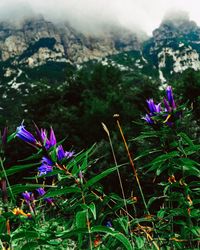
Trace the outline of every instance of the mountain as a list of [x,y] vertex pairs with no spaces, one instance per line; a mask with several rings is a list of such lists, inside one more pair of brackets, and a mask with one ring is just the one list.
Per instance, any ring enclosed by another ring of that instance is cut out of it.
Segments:
[[193,68],[195,70],[200,70],[200,62],[199,58],[200,48],[200,29],[195,22],[189,20],[189,16],[182,16],[181,19],[178,15],[173,18],[164,20],[159,27],[153,31],[153,37],[145,43],[143,50],[148,60],[152,61],[158,70],[161,81],[166,81],[165,78],[169,79],[171,75],[182,72],[189,68]]
[[23,21],[17,24],[8,23],[4,22],[0,23],[0,48],[1,52],[0,56],[0,60],[4,62],[10,59],[15,64],[20,64],[27,65],[30,67],[34,67],[43,64],[48,61],[80,63],[93,59],[98,59],[111,54],[115,54],[123,51],[132,50],[139,50],[141,44],[138,37],[134,34],[126,29],[113,27],[104,34],[93,35],[91,34],[85,34],[72,28],[68,23],[57,23],[57,24],[47,21],[41,17]]
[[[0,95],[2,99],[0,106],[0,120],[6,121],[10,113],[15,112],[14,121],[17,115],[21,119],[22,115],[29,113],[30,109],[27,103],[36,99],[50,90],[61,93],[69,84],[79,82],[79,74],[91,74],[94,70],[96,63],[100,64],[104,67],[113,67],[120,71],[126,81],[132,82],[133,75],[141,79],[145,77],[161,83],[161,85],[177,76],[187,69],[200,70],[200,62],[199,58],[200,50],[200,29],[195,22],[191,21],[188,16],[182,15],[175,15],[175,17],[165,18],[159,27],[154,30],[152,37],[148,37],[143,33],[135,33],[122,27],[113,26],[105,27],[104,32],[87,34],[74,29],[69,23],[53,23],[41,17],[31,18],[18,23],[0,22]],[[82,69],[85,69],[84,73],[80,73]]]
[[200,54],[200,29],[195,22],[191,21],[187,15],[175,15],[164,20],[158,28],[153,31],[153,35],[150,39],[144,34],[138,34],[124,28],[115,26],[109,27],[105,27],[104,33],[90,34],[86,34],[76,30],[68,23],[53,23],[44,19],[43,17],[32,18],[15,24],[6,22],[0,22],[0,68],[4,77],[9,79],[10,77],[19,73],[16,67],[21,68],[34,68],[50,62],[54,62],[69,63],[75,65],[79,65],[92,60],[102,60],[102,64],[110,64],[119,66],[123,70],[139,70],[143,73],[148,75],[159,76],[161,82],[165,82],[173,74],[180,73],[189,68],[196,70],[200,70],[199,52]]
[[153,31],[153,36],[145,41],[142,45],[140,51],[133,51],[112,56],[113,59],[117,58],[117,62],[125,66],[128,66],[127,70],[139,70],[143,74],[158,78],[163,84],[165,82],[188,69],[193,69],[196,71],[200,70],[200,29],[194,21],[190,21],[187,15],[180,16],[178,15],[169,19],[165,19],[158,28]]

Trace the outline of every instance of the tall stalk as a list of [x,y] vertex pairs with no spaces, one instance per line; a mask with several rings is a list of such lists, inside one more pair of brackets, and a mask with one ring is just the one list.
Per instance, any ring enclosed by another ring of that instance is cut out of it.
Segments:
[[[103,128],[107,134],[109,141],[113,157],[115,164],[115,165],[117,168],[117,173],[120,185],[121,190],[124,203],[125,210],[127,215],[129,214],[128,211],[127,204],[126,200],[123,186],[122,181],[122,180],[118,167],[117,167],[118,165],[114,150],[112,141],[110,135],[109,131],[105,124],[103,122],[102,124]],[[129,216],[127,216],[128,220],[128,225],[130,233],[132,246],[134,247],[134,245],[131,229],[130,223]]]
[[122,138],[125,148],[126,149],[129,160],[132,167],[133,172],[136,179],[137,184],[142,198],[145,209],[148,215],[150,215],[144,195],[140,182],[139,177],[132,158],[130,153],[129,148],[127,143],[121,126],[118,117],[119,119],[119,115],[118,114],[113,116],[116,118],[116,122]]

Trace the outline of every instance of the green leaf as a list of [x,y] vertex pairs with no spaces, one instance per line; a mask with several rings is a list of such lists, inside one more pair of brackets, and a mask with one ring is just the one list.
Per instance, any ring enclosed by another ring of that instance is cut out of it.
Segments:
[[[37,184],[28,184],[24,185],[20,184],[15,184],[17,185],[12,185],[11,188],[13,195],[17,195],[18,194],[26,191],[30,191],[34,190],[38,188],[45,187],[43,188],[48,187],[46,188],[52,187],[56,188],[56,186],[47,185]],[[8,193],[10,196],[10,191],[8,188]]]
[[82,210],[84,211],[80,211],[76,213],[76,227],[79,228],[83,228],[87,227],[87,210]]
[[188,144],[189,146],[193,146],[194,145],[193,142],[185,133],[182,132],[177,135],[180,136],[184,142]]
[[200,145],[196,145],[192,146],[186,147],[185,146],[184,151],[187,156],[190,155],[197,153],[199,153],[200,149]]
[[122,243],[125,248],[123,249],[132,250],[133,250],[133,248],[130,242],[126,236],[125,238],[125,235],[120,232],[116,231],[113,230],[107,227],[101,226],[94,226],[96,227],[92,227],[91,230],[92,233],[105,233],[109,235],[110,235],[118,240]]
[[145,249],[143,248],[145,243],[145,239],[142,237],[140,237],[134,236],[136,244],[139,249]]
[[157,212],[157,217],[160,218],[164,218],[164,216],[166,213],[167,212],[163,209],[161,209],[161,210]]
[[88,228],[78,228],[78,229],[66,231],[56,234],[56,238],[57,237],[64,239],[68,239],[69,237],[76,236],[80,234],[88,234]]
[[52,149],[50,153],[52,161],[55,162],[57,162],[57,149],[55,145],[53,148],[52,146]]
[[48,192],[41,198],[45,198],[49,197],[54,198],[52,197],[60,196],[65,194],[74,193],[81,193],[81,190],[77,187],[65,187],[65,188],[53,190],[53,189],[48,190]]
[[172,151],[172,152],[165,154],[162,155],[155,158],[152,162],[153,164],[158,163],[165,162],[165,161],[170,159],[176,157],[180,156],[180,153],[177,151]]
[[5,176],[6,173],[6,176],[9,176],[22,171],[30,168],[35,167],[41,164],[39,163],[30,163],[32,164],[20,165],[13,166],[6,170],[4,175],[4,172],[0,172],[0,178],[2,177],[6,177]]
[[8,143],[14,139],[16,135],[17,132],[15,132],[13,133],[7,137],[7,143]]
[[17,239],[21,239],[25,240],[27,239],[31,239],[31,240],[35,238],[38,238],[39,235],[38,234],[36,231],[30,231],[24,230],[26,231],[22,231],[17,233],[12,236],[12,240]]
[[156,171],[156,175],[158,176],[163,172],[171,166],[168,164],[163,164],[165,165],[161,165]]
[[198,226],[194,226],[190,228],[187,229],[191,231],[189,232],[191,232],[197,237],[199,237],[200,235],[200,227]]
[[29,242],[24,245],[23,246],[21,249],[22,250],[33,250],[37,248],[38,246],[38,242],[34,242],[32,241],[30,242]]
[[86,183],[84,186],[85,189],[93,185],[97,182],[113,172],[122,165],[119,166],[111,168],[108,169],[98,175],[94,177],[88,181]]
[[148,150],[144,151],[145,152],[140,153],[140,155],[135,158],[134,157],[134,161],[138,160],[146,156],[150,156],[148,155],[156,153],[159,152],[163,151],[162,150],[154,149],[156,150],[150,150],[152,151]]
[[154,201],[168,197],[166,196],[161,196],[159,197],[151,197],[148,202],[147,205],[148,208],[151,206]]
[[4,233],[6,230],[6,219],[4,217],[0,217],[0,235]]
[[192,175],[194,175],[200,177],[200,170],[198,168],[191,164],[186,164],[188,165],[183,165],[183,171],[185,171]]
[[96,219],[96,207],[94,203],[92,202],[88,207],[90,211],[91,211],[95,221]]
[[36,152],[38,153],[32,154],[26,158],[21,160],[18,161],[20,162],[28,161],[32,160],[41,159],[41,158],[43,155],[43,151],[44,150],[40,149]]
[[[159,175],[166,169],[168,168],[167,164],[166,163],[166,161],[173,159],[174,157],[178,157],[180,155],[178,151],[172,151],[172,152],[165,154],[161,155],[157,157],[151,162],[150,163],[145,165],[143,168],[151,167],[147,170],[146,174],[147,173],[151,171],[157,170],[156,174]],[[162,167],[163,164],[165,164],[165,166]]]
[[[96,145],[95,144],[85,152],[81,152],[77,155],[76,156],[75,158],[70,161],[67,165],[68,170],[72,169],[70,168],[74,169],[72,171],[75,176],[79,171],[80,169],[79,170],[78,165],[82,165],[82,161],[84,161],[86,156],[87,159],[90,155],[92,155],[94,151],[94,149]],[[84,166],[87,167],[87,166],[88,165]],[[81,169],[84,170],[84,169],[85,168]]]
[[[72,171],[72,175],[75,176],[81,171],[85,170],[86,169],[88,165],[88,161],[87,154],[86,154],[82,164],[80,167],[78,164],[74,164]],[[76,163],[76,159],[74,159],[74,163]]]
[[[126,235],[127,233],[128,235],[129,229],[128,227],[129,223],[127,215],[126,217],[120,217],[115,220],[115,222],[118,222],[119,226],[122,228]],[[119,231],[119,228],[118,229]]]
[[157,138],[159,136],[154,132],[156,131],[150,131],[148,132],[142,132],[141,135],[133,139],[134,140],[140,140],[138,141],[149,138],[155,138],[153,137]]

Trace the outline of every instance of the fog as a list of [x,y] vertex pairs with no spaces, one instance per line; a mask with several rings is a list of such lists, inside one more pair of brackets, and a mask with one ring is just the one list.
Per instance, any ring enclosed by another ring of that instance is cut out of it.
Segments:
[[47,19],[55,22],[66,21],[70,22],[76,29],[92,32],[96,32],[111,25],[121,25],[133,30],[143,30],[150,35],[153,30],[158,27],[166,13],[172,10],[178,10],[187,11],[191,19],[195,21],[200,25],[200,17],[199,13],[200,4],[200,0],[124,0],[0,0],[0,20],[10,20],[19,21],[25,18],[41,14]]

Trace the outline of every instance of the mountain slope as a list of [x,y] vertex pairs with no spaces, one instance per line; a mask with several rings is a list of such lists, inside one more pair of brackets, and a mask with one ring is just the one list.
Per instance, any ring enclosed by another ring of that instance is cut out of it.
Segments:
[[1,52],[0,57],[1,61],[13,60],[13,64],[24,64],[32,67],[40,65],[50,60],[57,61],[79,63],[93,59],[97,59],[111,54],[115,54],[119,52],[130,50],[138,50],[140,47],[140,42],[137,36],[131,32],[125,29],[115,27],[110,31],[100,35],[90,35],[81,33],[74,29],[67,23],[54,24],[54,23],[47,21],[42,18],[35,18],[37,19],[26,20],[17,25],[4,22],[0,23],[0,48]]

